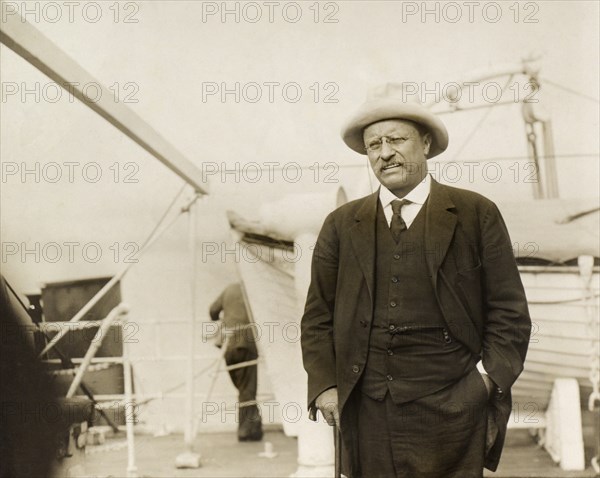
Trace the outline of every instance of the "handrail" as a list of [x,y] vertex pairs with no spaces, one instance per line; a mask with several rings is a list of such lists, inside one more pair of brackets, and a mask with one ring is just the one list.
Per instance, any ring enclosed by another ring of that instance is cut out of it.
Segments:
[[107,332],[113,322],[129,311],[128,306],[122,303],[120,303],[103,319],[102,324],[98,330],[87,351],[81,364],[77,370],[76,374],[66,395],[67,398],[72,398],[80,384],[86,371],[90,364],[92,359],[98,351]]

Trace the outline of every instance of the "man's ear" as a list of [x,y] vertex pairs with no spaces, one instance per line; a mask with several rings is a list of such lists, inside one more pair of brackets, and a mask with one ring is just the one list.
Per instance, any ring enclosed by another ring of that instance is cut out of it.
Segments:
[[432,138],[431,133],[428,132],[423,135],[422,140],[424,148],[424,153],[426,156],[429,152],[432,142]]

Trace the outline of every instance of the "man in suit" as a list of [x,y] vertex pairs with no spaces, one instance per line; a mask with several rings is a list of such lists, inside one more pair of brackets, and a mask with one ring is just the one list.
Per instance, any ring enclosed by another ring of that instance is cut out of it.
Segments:
[[345,453],[344,470],[351,477],[425,477],[454,478],[482,477],[484,467],[495,470],[500,457],[511,407],[510,389],[523,368],[531,327],[526,299],[506,227],[495,204],[479,194],[439,184],[427,173],[427,160],[446,150],[449,136],[442,121],[418,103],[405,102],[398,85],[388,84],[376,91],[342,129],[343,140],[352,150],[365,155],[381,186],[377,192],[338,208],[325,219],[313,253],[311,283],[302,320],[302,346],[304,365],[308,375],[308,403],[313,420],[318,408],[330,425],[340,425]]
[[[209,311],[212,320],[217,321],[222,317],[222,322],[226,332],[230,334],[228,338],[225,353],[225,362],[229,366],[258,359],[258,354],[255,338],[247,312],[241,283],[232,283],[225,288],[219,296],[211,305]],[[257,383],[257,364],[229,370],[230,377],[239,394],[238,399],[240,406],[238,416],[238,441],[261,441],[263,436],[261,417],[256,403]]]

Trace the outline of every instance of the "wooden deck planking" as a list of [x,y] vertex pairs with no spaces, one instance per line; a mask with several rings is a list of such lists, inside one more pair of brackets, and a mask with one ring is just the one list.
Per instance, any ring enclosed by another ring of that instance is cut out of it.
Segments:
[[538,446],[530,435],[528,430],[518,430],[509,430],[505,447],[499,467],[495,474],[486,469],[483,476],[492,478],[584,478],[596,476],[589,465],[589,458],[586,462],[588,468],[583,471],[567,471],[563,470],[553,462],[547,452]]
[[[156,438],[148,436],[136,436],[136,452],[139,476],[157,477],[212,477],[282,478],[288,476],[297,469],[297,440],[285,436],[281,431],[268,431],[265,436],[265,441],[271,442],[279,456],[272,459],[259,458],[258,453],[264,449],[264,443],[238,443],[235,433],[202,434],[196,439],[197,448],[202,455],[202,468],[195,470],[176,470],[173,466],[174,458],[184,445],[181,435],[174,435]],[[589,457],[586,457],[588,468],[580,472],[566,472],[553,463],[548,454],[537,446],[526,430],[509,430],[505,449],[497,472],[493,473],[486,470],[484,476],[490,478],[583,478],[595,477],[589,465]],[[126,449],[90,454],[86,456],[86,471],[89,476],[101,477],[116,476],[125,476],[127,453]]]

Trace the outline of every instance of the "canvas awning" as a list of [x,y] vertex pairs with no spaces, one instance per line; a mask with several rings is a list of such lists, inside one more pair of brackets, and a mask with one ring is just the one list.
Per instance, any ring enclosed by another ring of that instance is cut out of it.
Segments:
[[600,201],[597,197],[588,199],[551,199],[514,203],[500,203],[499,207],[509,230],[515,254],[521,264],[548,263],[574,263],[579,255],[589,255],[600,259]]
[[[509,230],[514,252],[520,264],[525,265],[550,264],[575,264],[579,255],[590,255],[600,260],[600,198],[588,199],[552,199],[513,203],[500,203],[499,207]],[[291,238],[277,235],[258,220],[249,220],[229,211],[228,216],[231,227],[244,234],[246,241],[273,247],[292,248]]]

